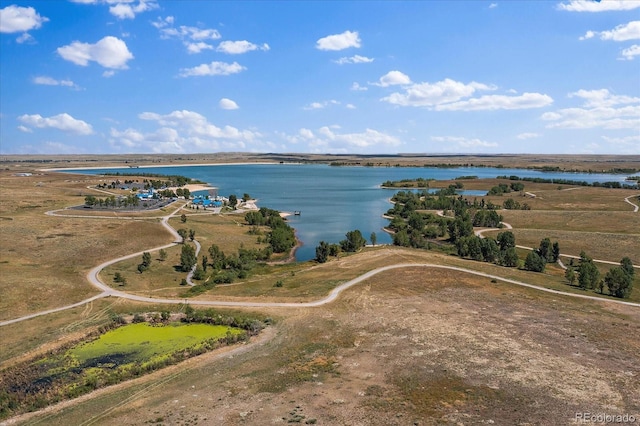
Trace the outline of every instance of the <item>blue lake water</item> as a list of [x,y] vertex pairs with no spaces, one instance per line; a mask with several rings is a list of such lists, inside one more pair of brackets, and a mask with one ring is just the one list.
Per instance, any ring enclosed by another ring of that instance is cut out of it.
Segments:
[[[391,243],[391,237],[381,230],[389,222],[381,217],[391,206],[388,200],[398,189],[381,189],[380,184],[387,180],[395,180],[421,178],[439,180],[472,175],[482,178],[494,178],[500,175],[554,179],[562,179],[592,182],[624,181],[627,175],[545,172],[521,169],[476,168],[472,167],[446,168],[405,167],[401,168],[353,167],[338,167],[325,165],[278,164],[248,164],[244,165],[222,165],[163,167],[73,170],[80,173],[95,174],[119,172],[129,174],[142,173],[177,174],[200,180],[218,188],[218,194],[227,197],[232,193],[240,198],[245,192],[258,200],[258,205],[286,212],[301,211],[301,215],[288,217],[289,224],[296,229],[298,238],[305,244],[295,253],[298,260],[308,260],[315,257],[315,248],[321,240],[336,243],[345,238],[345,233],[358,228],[368,241],[372,232],[376,233],[378,243]],[[482,197],[483,192],[469,191],[468,195]]]

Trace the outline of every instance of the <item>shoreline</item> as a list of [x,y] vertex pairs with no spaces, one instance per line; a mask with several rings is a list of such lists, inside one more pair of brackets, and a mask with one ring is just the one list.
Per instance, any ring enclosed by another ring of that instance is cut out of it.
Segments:
[[[147,165],[143,165],[134,167],[126,166],[111,166],[101,167],[97,166],[85,167],[57,168],[38,169],[45,172],[52,171],[54,172],[59,171],[95,170],[108,169],[128,169],[132,171],[149,168],[157,168],[162,167],[166,168],[171,167],[190,167],[219,166],[223,166],[227,165],[231,166],[246,165],[262,165],[281,164],[278,162],[236,162],[232,163],[212,163],[182,164],[169,164]],[[303,163],[286,163],[294,165]]]

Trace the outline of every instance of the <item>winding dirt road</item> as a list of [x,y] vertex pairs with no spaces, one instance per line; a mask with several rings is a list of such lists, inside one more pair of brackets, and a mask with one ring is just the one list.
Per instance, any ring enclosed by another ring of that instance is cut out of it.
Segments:
[[[317,307],[334,301],[345,290],[379,273],[393,269],[420,267],[451,270],[475,275],[497,280],[554,294],[609,303],[615,303],[629,306],[640,307],[640,303],[629,302],[618,300],[605,299],[600,297],[566,292],[546,288],[523,282],[459,267],[425,263],[403,263],[374,269],[362,275],[335,287],[326,297],[310,302],[266,302],[212,301],[188,300],[189,305],[221,307],[273,307],[288,308]],[[181,242],[181,238],[175,229],[168,224],[169,219],[177,214],[185,206],[182,204],[170,214],[162,217],[161,223],[172,235],[176,239],[172,243],[138,252],[107,261],[91,269],[87,275],[88,282],[102,292],[90,298],[71,304],[48,310],[38,312],[13,319],[0,322],[0,326],[5,326],[49,314],[75,308],[105,297],[116,297],[135,301],[162,304],[180,304],[185,303],[185,299],[172,299],[154,298],[135,295],[117,290],[103,283],[99,277],[99,273],[108,266],[121,261],[142,255],[146,251],[155,251],[173,246]],[[50,216],[115,219],[114,217],[102,216],[60,215],[54,211],[45,213]],[[483,233],[494,228],[488,228],[475,231],[476,235],[483,237]],[[619,263],[603,260],[593,260],[602,263],[617,265]],[[635,213],[640,208],[628,200],[632,197],[625,197],[625,201],[635,206]],[[126,219],[141,220],[141,218],[127,217],[119,217],[119,219]],[[188,280],[190,285],[194,285],[191,281],[193,270],[189,273]],[[510,224],[502,222],[506,229],[513,229]],[[563,257],[574,258],[580,258],[576,256],[562,254]],[[195,241],[197,248],[197,254],[200,250],[200,244]],[[522,246],[515,246],[521,248],[530,250],[533,248]],[[440,210],[437,215],[444,215]],[[633,266],[640,269],[640,265]]]

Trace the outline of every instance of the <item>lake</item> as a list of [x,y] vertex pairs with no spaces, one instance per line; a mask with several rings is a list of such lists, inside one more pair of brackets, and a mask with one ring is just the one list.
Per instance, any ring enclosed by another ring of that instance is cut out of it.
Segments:
[[[474,175],[480,178],[494,178],[500,175],[574,180],[590,182],[623,181],[628,175],[548,172],[522,169],[471,167],[445,168],[410,167],[340,167],[325,165],[281,164],[245,164],[241,165],[209,165],[203,166],[157,167],[73,170],[78,173],[97,174],[117,172],[131,174],[140,173],[177,174],[204,181],[217,188],[219,195],[227,197],[232,193],[240,198],[245,192],[257,199],[259,207],[266,207],[286,212],[301,211],[301,216],[289,216],[288,221],[304,244],[296,253],[297,260],[309,260],[315,258],[315,248],[321,240],[336,244],[345,237],[345,233],[358,228],[368,241],[371,233],[375,231],[378,244],[390,243],[392,238],[381,229],[389,222],[381,217],[391,206],[388,199],[399,189],[381,189],[380,184],[387,180],[395,180],[421,178],[439,180]],[[476,192],[467,195],[483,195]]]

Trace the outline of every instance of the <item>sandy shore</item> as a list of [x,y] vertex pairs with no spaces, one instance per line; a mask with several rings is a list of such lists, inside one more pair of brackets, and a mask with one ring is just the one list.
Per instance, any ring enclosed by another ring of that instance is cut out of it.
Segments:
[[172,187],[166,188],[175,192],[178,188],[187,189],[191,192],[198,191],[217,189],[216,187],[210,186],[203,184],[188,184],[181,187]]

